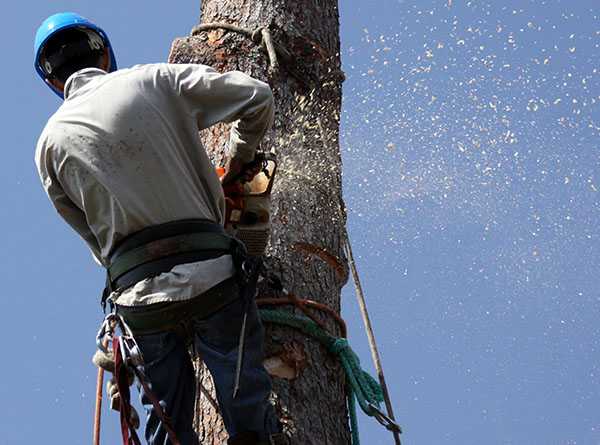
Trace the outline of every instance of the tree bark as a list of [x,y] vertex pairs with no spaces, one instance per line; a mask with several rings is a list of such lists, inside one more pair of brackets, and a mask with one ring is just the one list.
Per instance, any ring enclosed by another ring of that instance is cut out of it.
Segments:
[[[239,70],[270,83],[275,96],[276,112],[274,126],[262,145],[264,149],[275,148],[279,161],[279,170],[273,193],[272,234],[266,257],[266,276],[259,287],[259,297],[283,297],[287,293],[326,304],[339,313],[341,289],[347,279],[347,262],[343,252],[346,219],[341,193],[341,161],[338,138],[343,75],[340,69],[338,4],[334,0],[202,0],[201,23],[222,22],[253,30],[262,27],[268,28],[278,49],[279,70],[272,70],[266,49],[249,37],[236,32],[216,29],[174,41],[169,58],[171,63],[203,63],[220,71]],[[274,369],[272,401],[282,422],[288,445],[350,444],[343,371],[336,360],[318,343],[293,330],[271,325],[267,327],[267,356]],[[224,444],[227,436],[219,416],[207,398],[199,393],[197,404],[197,428],[202,444]],[[202,133],[203,142],[216,163],[222,163],[228,136],[227,125],[218,125]],[[340,336],[340,328],[330,316],[315,313],[331,333]],[[199,365],[199,380],[212,392],[213,386],[207,371]],[[299,311],[289,305],[286,310]]]

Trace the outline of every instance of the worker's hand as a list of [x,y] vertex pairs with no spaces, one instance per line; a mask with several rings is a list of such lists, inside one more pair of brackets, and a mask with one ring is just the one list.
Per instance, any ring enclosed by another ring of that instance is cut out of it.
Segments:
[[260,172],[262,167],[260,162],[244,164],[235,158],[233,159],[229,159],[225,167],[225,174],[222,176],[221,181],[224,187],[233,182],[237,182],[244,183],[249,182]]

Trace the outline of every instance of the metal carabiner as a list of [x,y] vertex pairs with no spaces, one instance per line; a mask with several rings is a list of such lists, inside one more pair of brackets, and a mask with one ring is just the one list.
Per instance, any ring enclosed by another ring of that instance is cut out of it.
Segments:
[[125,355],[126,361],[128,361],[130,365],[136,367],[143,366],[144,362],[142,353],[130,328],[122,317],[115,315],[118,321],[122,334],[120,338],[122,350]]
[[400,426],[396,422],[383,412],[375,405],[372,403],[368,402],[368,406],[373,414],[373,417],[383,426],[388,430],[394,432],[401,433],[402,431]]
[[105,344],[109,344],[113,337],[114,331],[116,324],[115,315],[111,313],[107,315],[104,319],[96,336],[96,345],[99,350],[107,354],[109,353],[109,349],[105,345],[104,339],[108,340]]
[[121,338],[123,342],[122,345],[125,352],[126,356],[129,365],[134,367],[143,366],[144,363],[142,354],[140,349],[137,343],[133,337],[123,336]]

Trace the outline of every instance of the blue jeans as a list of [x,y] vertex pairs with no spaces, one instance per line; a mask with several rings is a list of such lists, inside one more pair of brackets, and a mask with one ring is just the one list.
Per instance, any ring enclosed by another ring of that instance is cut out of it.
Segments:
[[[261,441],[268,441],[269,435],[278,432],[277,420],[268,399],[271,388],[271,380],[262,363],[264,332],[254,300],[249,302],[244,349],[244,357],[238,394],[234,400],[233,396],[239,338],[245,306],[243,299],[238,299],[206,318],[192,318],[186,323],[189,334],[188,338],[171,331],[135,337],[144,357],[144,370],[154,393],[164,406],[177,436],[182,445],[198,445],[198,437],[193,430],[194,408],[196,393],[196,380],[188,347],[190,341],[208,368],[214,380],[219,407],[226,429],[231,437],[244,432],[256,432]],[[171,445],[167,433],[149,400],[142,391],[141,398],[148,414],[145,435],[148,445]]]

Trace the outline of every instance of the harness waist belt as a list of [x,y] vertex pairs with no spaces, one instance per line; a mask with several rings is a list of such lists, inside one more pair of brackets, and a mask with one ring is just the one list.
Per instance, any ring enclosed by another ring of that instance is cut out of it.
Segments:
[[227,254],[236,254],[239,249],[239,242],[225,233],[222,227],[218,224],[202,220],[184,220],[158,225],[144,229],[127,237],[115,250],[110,256],[110,264],[107,268],[109,284],[112,290],[129,287],[140,281],[169,271],[177,265],[215,258]]

